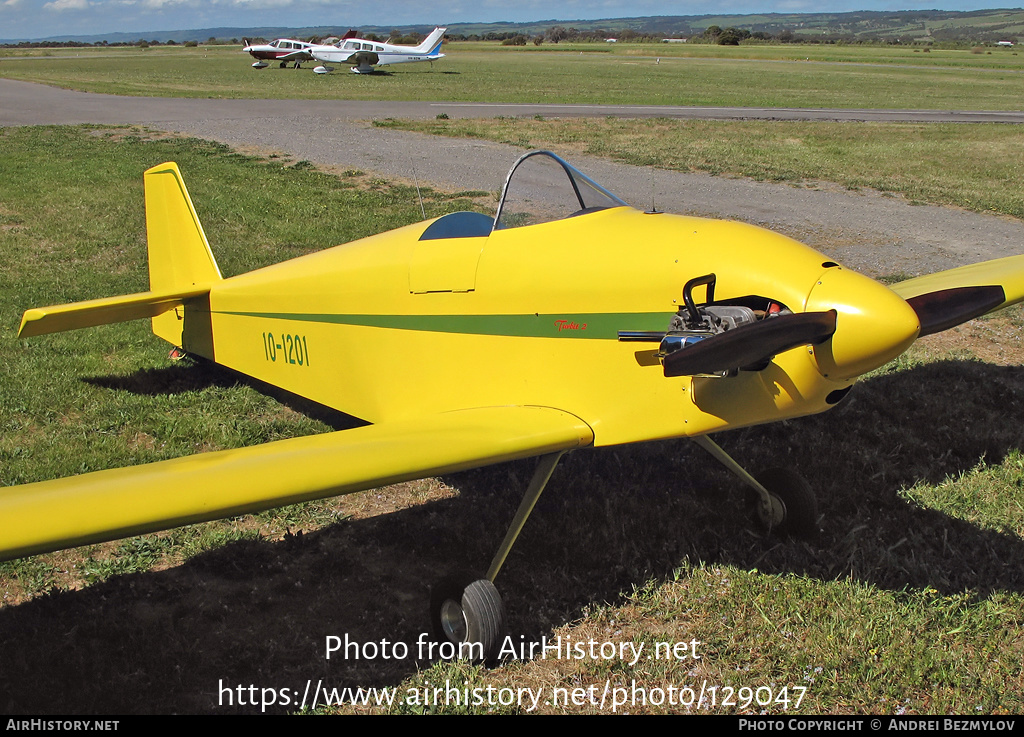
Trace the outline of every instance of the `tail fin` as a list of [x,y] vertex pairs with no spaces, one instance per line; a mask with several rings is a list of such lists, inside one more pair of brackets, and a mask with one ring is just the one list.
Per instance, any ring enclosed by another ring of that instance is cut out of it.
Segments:
[[202,289],[202,294],[192,299],[189,309],[170,309],[152,318],[152,330],[154,334],[172,344],[199,355],[213,358],[212,336],[210,332],[208,291],[210,287],[222,277],[177,165],[171,161],[145,171],[146,218],[151,292],[188,294]]
[[146,217],[149,261],[150,289],[155,292],[189,290],[201,285],[220,281],[222,277],[177,165],[169,162],[152,168],[145,172]]
[[[24,314],[19,338],[144,318],[153,318],[153,333],[175,345],[182,346],[185,339],[184,310],[177,310],[188,301],[203,312],[202,302],[207,304],[210,287],[222,278],[176,164],[166,163],[145,172],[145,185],[150,281],[150,292],[29,310]],[[205,340],[193,340],[205,356]],[[191,335],[203,326],[201,319],[196,327],[188,331]],[[204,339],[207,331],[199,330]]]
[[436,27],[419,46],[416,47],[414,51],[417,53],[422,53],[430,55],[435,55],[440,49],[441,44],[443,40],[443,36],[447,28],[443,27]]

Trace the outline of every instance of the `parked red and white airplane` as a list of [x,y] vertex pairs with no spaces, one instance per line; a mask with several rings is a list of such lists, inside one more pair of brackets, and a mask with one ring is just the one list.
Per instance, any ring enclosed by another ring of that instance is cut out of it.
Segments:
[[[281,38],[273,41],[268,44],[251,44],[245,38],[243,51],[258,59],[251,66],[256,69],[262,69],[268,67],[270,61],[279,61],[281,68],[285,68],[289,62],[294,62],[297,68],[303,61],[310,61],[314,58],[310,51],[316,45],[311,43],[292,39]],[[334,48],[325,46],[324,48]]]
[[309,49],[309,53],[325,65],[316,67],[314,71],[321,74],[334,70],[326,64],[349,64],[354,73],[370,73],[374,71],[374,67],[407,62],[434,61],[442,58],[446,55],[440,52],[444,33],[447,29],[443,27],[436,27],[419,46],[407,46],[384,43],[351,37],[344,38],[332,46],[319,46]]

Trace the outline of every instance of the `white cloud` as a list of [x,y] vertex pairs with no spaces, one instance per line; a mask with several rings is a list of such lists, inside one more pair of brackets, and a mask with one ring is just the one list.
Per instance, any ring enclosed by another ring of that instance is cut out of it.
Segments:
[[137,5],[146,9],[159,11],[164,9],[185,8],[197,8],[203,5],[212,5],[217,3],[202,3],[197,0],[124,0],[125,5]]
[[88,0],[55,0],[52,2],[46,3],[43,7],[44,10],[64,11],[67,10],[86,10],[90,7]]

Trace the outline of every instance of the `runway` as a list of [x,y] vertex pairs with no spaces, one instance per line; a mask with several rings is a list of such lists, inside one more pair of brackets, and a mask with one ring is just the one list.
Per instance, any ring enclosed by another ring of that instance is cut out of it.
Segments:
[[519,104],[456,102],[414,102],[323,100],[255,100],[129,97],[73,91],[26,82],[0,79],[0,126],[50,124],[54,123],[145,124],[180,122],[198,119],[275,119],[281,117],[326,117],[345,120],[366,120],[388,118],[432,119],[443,112],[451,118],[473,118],[507,116],[665,118],[719,120],[805,120],[867,122],[994,123],[1024,124],[1024,111],[974,111],[721,107]]

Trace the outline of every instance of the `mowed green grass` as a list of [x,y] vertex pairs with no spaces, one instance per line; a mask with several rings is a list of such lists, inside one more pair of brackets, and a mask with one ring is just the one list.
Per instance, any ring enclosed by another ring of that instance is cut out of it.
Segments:
[[1024,95],[1024,58],[996,48],[992,54],[975,55],[966,50],[916,53],[911,49],[862,49],[837,51],[832,47],[743,47],[730,51],[711,46],[655,45],[548,45],[518,49],[483,44],[447,44],[448,57],[436,63],[394,65],[375,75],[354,75],[343,68],[330,75],[313,75],[310,63],[302,70],[272,68],[254,71],[239,47],[164,48],[112,50],[52,50],[49,56],[0,58],[0,76],[104,93],[185,97],[430,100],[534,103],[865,108],[976,109],[1017,110]]
[[901,195],[912,201],[955,206],[981,212],[995,212],[1024,219],[1024,190],[1021,186],[1021,163],[1024,159],[1024,126],[985,124],[853,123],[773,121],[697,121],[665,119],[571,118],[551,119],[506,117],[490,119],[378,120],[374,125],[453,137],[479,138],[529,148],[553,149],[599,156],[634,165],[801,184],[820,180],[838,183],[851,189],[867,188]]
[[[455,686],[544,689],[539,712],[608,713],[611,702],[553,703],[554,689],[623,689],[632,696],[616,710],[645,713],[1020,713],[1024,708],[1024,431],[1019,309],[922,341],[905,356],[866,378],[846,402],[826,415],[723,434],[722,445],[750,469],[784,465],[804,472],[821,498],[821,534],[812,544],[766,538],[749,523],[735,479],[686,441],[573,453],[561,463],[499,578],[516,643],[560,636],[579,641],[646,644],[699,641],[700,660],[512,659],[493,669],[408,658],[324,658],[325,636],[414,643],[426,628],[429,582],[461,568],[484,570],[533,470],[526,462],[113,543],[0,564],[0,688],[7,713],[258,713],[262,707],[225,700],[224,685],[276,689],[272,712],[296,710],[276,700],[279,688],[302,690],[309,678],[327,688]],[[0,355],[6,374],[0,385],[0,482],[6,485],[327,430],[235,376],[201,365],[172,364],[144,321],[21,341],[14,338],[20,313],[30,306],[138,291],[146,287],[141,173],[162,160],[178,160],[221,267],[229,275],[420,218],[414,191],[355,172],[329,177],[298,161],[252,159],[215,144],[117,130],[27,127],[0,131],[5,176],[0,179]],[[452,703],[435,706],[341,707],[342,712],[520,712],[525,706],[467,707]],[[426,192],[427,216],[476,205],[468,197]],[[699,704],[678,689],[717,688]]]

